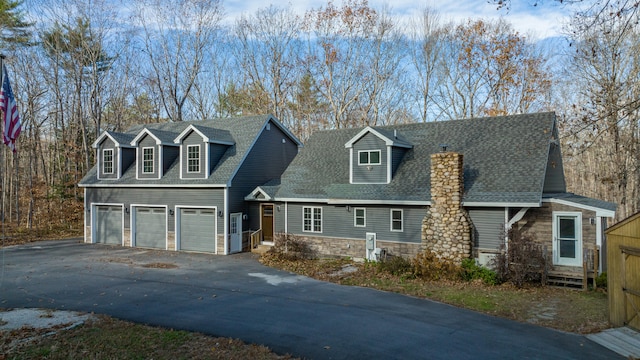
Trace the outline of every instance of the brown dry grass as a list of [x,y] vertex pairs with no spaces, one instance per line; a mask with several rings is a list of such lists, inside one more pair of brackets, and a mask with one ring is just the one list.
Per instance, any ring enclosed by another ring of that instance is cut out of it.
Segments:
[[0,359],[32,359],[36,358],[57,359],[266,359],[292,359],[287,355],[282,356],[273,353],[267,347],[243,343],[241,340],[206,336],[202,334],[136,324],[103,316],[96,316],[95,319],[73,329],[56,332],[50,336],[45,333],[51,333],[52,329],[40,330],[25,328],[17,330],[0,332]]
[[[429,281],[405,275],[393,275],[381,270],[379,266],[373,263],[356,263],[348,259],[330,259],[285,261],[276,257],[271,257],[267,254],[260,260],[267,265],[311,277],[344,285],[367,287],[425,298],[473,310],[522,322],[530,323],[565,331],[583,334],[597,332],[609,327],[607,316],[607,295],[602,291],[584,291],[542,286],[530,284],[521,289],[509,284],[491,286],[478,281],[447,280]],[[341,271],[348,268],[353,271]]]

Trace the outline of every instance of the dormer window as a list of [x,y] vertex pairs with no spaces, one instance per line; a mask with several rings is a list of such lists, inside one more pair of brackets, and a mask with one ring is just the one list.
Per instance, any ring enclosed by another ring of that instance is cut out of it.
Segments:
[[142,172],[145,174],[149,174],[154,172],[154,148],[152,147],[146,147],[142,149],[143,151],[143,167]]
[[113,174],[114,170],[113,157],[113,149],[103,149],[102,163],[103,169],[103,174]]
[[380,165],[381,163],[381,151],[379,150],[368,150],[366,151],[360,151],[358,152],[359,156],[359,165]]
[[200,145],[189,145],[187,148],[187,173],[200,173]]

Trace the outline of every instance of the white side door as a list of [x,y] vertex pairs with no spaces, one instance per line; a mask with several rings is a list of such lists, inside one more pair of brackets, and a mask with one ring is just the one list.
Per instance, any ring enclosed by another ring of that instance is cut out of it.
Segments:
[[553,233],[554,239],[553,248],[555,265],[572,266],[582,266],[582,214],[579,212],[553,212]]
[[230,215],[230,253],[236,253],[242,251],[242,213],[234,213]]

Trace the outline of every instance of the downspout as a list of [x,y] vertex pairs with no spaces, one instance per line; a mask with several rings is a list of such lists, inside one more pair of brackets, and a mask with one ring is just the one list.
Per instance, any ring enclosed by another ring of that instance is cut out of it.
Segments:
[[284,215],[285,216],[284,223],[284,230],[286,235],[288,232],[288,202],[285,202],[284,205],[284,210],[285,208]]
[[226,187],[224,189],[224,194],[223,217],[223,226],[224,248],[223,255],[228,255],[228,236],[229,238],[228,229],[228,220],[227,218],[228,214],[229,198],[228,193],[230,188]]
[[596,245],[598,246],[599,250],[598,255],[599,253],[598,266],[598,276],[602,271],[602,265],[603,261],[602,257],[603,253],[602,248],[603,243],[603,239],[602,234],[603,234],[602,223],[602,219],[604,219],[600,216],[596,216]]

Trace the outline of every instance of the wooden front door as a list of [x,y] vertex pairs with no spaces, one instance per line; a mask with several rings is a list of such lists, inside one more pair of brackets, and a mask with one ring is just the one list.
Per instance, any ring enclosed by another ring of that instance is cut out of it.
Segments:
[[274,230],[274,206],[271,204],[263,204],[261,208],[261,225],[263,238],[261,239],[265,242],[273,242]]

